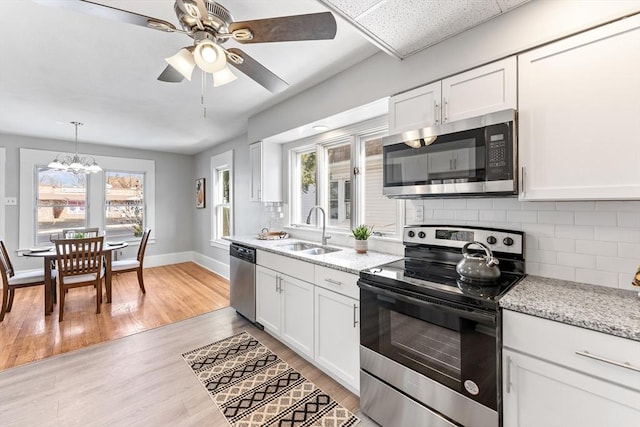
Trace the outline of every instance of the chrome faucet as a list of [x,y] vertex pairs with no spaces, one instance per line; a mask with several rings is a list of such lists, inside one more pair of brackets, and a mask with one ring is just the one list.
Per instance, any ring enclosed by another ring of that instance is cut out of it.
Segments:
[[321,211],[323,220],[322,235],[322,245],[327,245],[327,240],[331,238],[331,236],[327,236],[326,233],[326,214],[323,208],[322,207],[317,205],[311,208],[308,215],[306,220],[306,224],[310,224],[311,215],[314,210],[316,209]]

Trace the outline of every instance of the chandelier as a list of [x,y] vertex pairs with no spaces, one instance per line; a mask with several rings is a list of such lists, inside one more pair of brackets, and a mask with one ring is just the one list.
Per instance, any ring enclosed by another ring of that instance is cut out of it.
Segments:
[[48,164],[49,168],[57,170],[74,172],[74,174],[83,173],[87,174],[92,173],[97,173],[102,171],[102,169],[96,162],[94,158],[90,156],[84,157],[80,157],[78,154],[78,127],[84,124],[80,122],[72,121],[71,124],[75,126],[75,153],[73,156],[69,155],[58,154],[52,162]]

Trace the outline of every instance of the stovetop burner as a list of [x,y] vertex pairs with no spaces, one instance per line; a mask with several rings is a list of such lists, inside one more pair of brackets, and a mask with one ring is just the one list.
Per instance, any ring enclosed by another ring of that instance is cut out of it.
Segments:
[[[524,277],[523,232],[485,228],[478,228],[447,226],[414,226],[405,228],[405,259],[363,271],[359,276],[367,282],[391,291],[411,296],[430,296],[470,306],[493,310],[497,310],[499,298]],[[462,257],[460,249],[467,241],[481,240],[491,245],[495,256],[500,259],[501,275],[494,282],[463,280],[456,270],[456,264]]]

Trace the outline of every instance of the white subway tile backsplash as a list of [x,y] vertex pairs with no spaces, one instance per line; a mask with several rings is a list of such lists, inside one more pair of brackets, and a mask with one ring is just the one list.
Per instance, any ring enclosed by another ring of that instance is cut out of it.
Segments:
[[561,238],[586,239],[593,240],[595,232],[594,227],[590,226],[583,226],[561,225],[557,225],[555,231],[555,236]]
[[618,224],[619,227],[631,227],[640,228],[640,212],[617,212]]
[[539,264],[539,275],[543,277],[555,278],[563,280],[575,281],[575,268],[571,267],[555,265],[545,264]]
[[540,237],[538,243],[540,250],[545,250],[563,252],[575,252],[575,240],[573,239],[556,238],[544,237]]
[[478,221],[478,211],[476,210],[456,210],[455,213],[455,220],[474,221]]
[[434,210],[434,219],[438,219],[455,220],[455,211],[453,210],[448,210],[441,209],[437,210]]
[[507,211],[507,222],[531,223],[537,223],[537,211]]
[[497,198],[493,200],[493,205],[494,209],[517,210],[521,210],[521,203],[515,198]]
[[617,226],[616,212],[575,212],[575,224],[578,225],[608,226]]
[[596,201],[595,204],[595,210],[600,211],[631,211],[640,212],[640,201]]
[[547,224],[523,224],[522,229],[527,235],[532,235],[540,237],[555,237],[555,226]]
[[601,256],[597,256],[597,270],[603,271],[607,271],[621,273],[626,273],[630,274],[635,272],[638,266],[638,260],[630,258],[611,257]]
[[595,240],[618,242],[635,243],[640,243],[640,230],[625,229],[616,227],[595,227]]
[[527,249],[525,253],[525,259],[528,261],[547,264],[557,264],[557,252],[553,251],[549,251],[534,249]]
[[479,221],[485,221],[496,222],[494,221],[505,222],[506,220],[506,211],[502,210],[479,210]]
[[443,209],[444,205],[444,200],[446,199],[427,199],[422,201],[425,209]]
[[617,243],[617,254],[619,257],[636,259],[640,265],[640,243],[636,244],[632,243]]
[[562,252],[557,252],[557,264],[587,269],[596,269],[596,256],[592,255],[572,253]]
[[538,211],[538,218],[537,222],[543,224],[574,224],[574,212],[566,211]]
[[494,208],[493,207],[493,199],[478,198],[476,199],[468,199],[467,202],[467,208],[470,209],[486,210]]
[[465,199],[444,199],[443,208],[446,209],[465,209],[467,206],[467,200]]
[[594,269],[582,269],[578,268],[576,271],[576,281],[579,282],[615,288],[619,287],[618,286],[618,274],[610,272],[599,271]]
[[527,274],[534,275],[539,275],[539,263],[532,262],[526,261],[525,264],[525,271]]
[[632,283],[634,273],[628,274],[630,273],[619,273],[618,276],[618,288],[623,289],[632,290],[638,292],[638,287],[634,286]]
[[618,253],[618,244],[614,242],[606,242],[591,240],[575,240],[576,253],[597,255],[610,256],[616,256]]
[[538,201],[534,201],[530,202],[528,201],[520,202],[522,211],[523,210],[549,211],[556,211],[556,206],[555,202]]
[[564,211],[595,211],[596,202],[590,201],[569,201],[567,202],[556,202],[556,209]]

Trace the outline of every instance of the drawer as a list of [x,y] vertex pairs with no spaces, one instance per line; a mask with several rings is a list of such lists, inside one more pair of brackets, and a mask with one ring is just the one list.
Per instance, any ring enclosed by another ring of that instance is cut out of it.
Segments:
[[326,267],[315,265],[315,284],[323,288],[334,291],[343,295],[359,300],[359,290],[357,283],[359,276],[342,271]]
[[257,250],[256,259],[257,264],[296,278],[312,283],[314,280],[314,273],[313,264],[308,262],[303,261],[261,250]]
[[[640,391],[640,342],[611,335],[525,314],[508,310],[503,310],[503,343],[504,347],[548,361]],[[627,364],[631,366],[619,366],[615,363]]]

